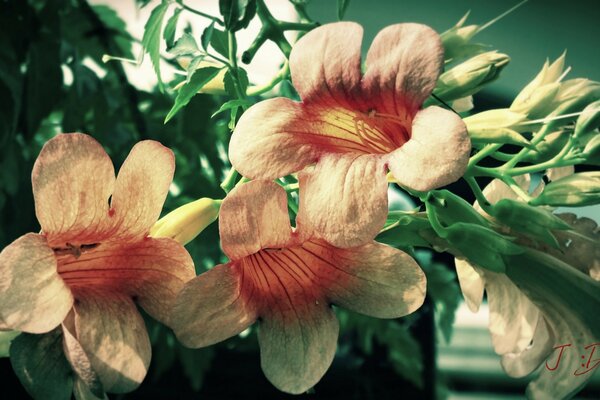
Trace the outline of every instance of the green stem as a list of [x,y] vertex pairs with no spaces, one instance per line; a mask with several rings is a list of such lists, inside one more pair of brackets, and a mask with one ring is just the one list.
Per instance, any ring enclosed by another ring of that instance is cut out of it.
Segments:
[[432,227],[438,236],[445,239],[447,236],[446,228],[441,225],[434,207],[433,208],[428,200],[425,201],[427,215]]
[[484,194],[476,180],[473,176],[465,176],[464,178],[467,183],[471,189],[475,196],[477,201],[481,208],[489,214],[491,214],[491,207],[490,209],[491,203],[487,199]]
[[485,146],[478,152],[473,156],[470,159],[468,165],[468,169],[470,169],[475,166],[479,162],[488,156],[495,152],[502,147],[502,144],[490,144]]
[[228,54],[230,66],[230,72],[233,78],[233,82],[236,93],[238,99],[242,100],[246,98],[246,92],[242,91],[240,86],[239,79],[237,61],[237,43],[236,38],[234,32],[228,31],[228,39],[229,45],[228,50]]
[[238,172],[232,166],[227,175],[223,181],[220,185],[220,187],[226,192],[224,193],[229,193],[233,188],[235,186],[238,175]]
[[190,12],[203,17],[211,20],[221,26],[224,26],[224,23],[218,18],[198,10],[192,8],[180,2],[177,3],[184,9]]
[[272,79],[272,80],[265,84],[260,86],[256,86],[249,88],[247,92],[247,96],[256,96],[264,93],[269,91],[274,88],[277,84],[286,78],[289,74],[289,63],[286,61],[281,69]]
[[521,188],[511,176],[504,176],[502,179],[513,191],[514,192],[526,202],[528,202],[532,200],[532,198],[526,191]]
[[276,23],[279,28],[283,31],[291,30],[298,31],[308,31],[314,29],[320,24],[313,22],[314,23],[295,22],[277,21]]
[[[529,153],[530,149],[526,148],[523,148],[510,160],[500,167],[499,166],[499,170],[503,171],[507,171],[515,167],[522,159],[524,157]],[[542,141],[549,132],[546,125],[540,129],[533,137],[530,142],[531,146],[534,147]]]

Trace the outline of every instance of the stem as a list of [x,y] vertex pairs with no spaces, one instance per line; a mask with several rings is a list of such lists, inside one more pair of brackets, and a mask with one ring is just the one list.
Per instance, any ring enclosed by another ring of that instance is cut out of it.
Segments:
[[469,170],[474,167],[475,167],[477,163],[496,151],[502,147],[502,144],[490,144],[485,146],[478,152],[473,156],[470,159],[470,160],[468,164],[468,168]]
[[477,201],[481,208],[489,214],[491,214],[490,210],[491,203],[487,199],[484,194],[476,180],[473,176],[465,176],[464,178],[467,183],[471,189],[475,196]]
[[532,197],[521,188],[511,176],[504,176],[502,179],[513,191],[527,203],[532,200]]
[[249,88],[247,92],[247,96],[256,96],[267,92],[275,87],[276,85],[287,77],[289,73],[289,65],[288,61],[286,61],[280,71],[273,77],[271,81],[260,86],[256,86]]
[[223,181],[220,185],[220,187],[226,192],[224,193],[229,193],[233,188],[235,186],[238,175],[238,172],[234,169],[236,168],[231,167],[231,168]]
[[301,31],[308,31],[314,29],[320,24],[313,22],[314,23],[295,22],[277,21],[276,23],[279,28],[284,31],[290,30]]
[[446,228],[443,227],[439,221],[435,208],[431,206],[430,202],[427,199],[425,202],[427,215],[432,227],[438,236],[445,239],[447,237]]
[[186,5],[181,2],[179,2],[180,6],[184,9],[190,12],[203,17],[211,20],[221,26],[224,26],[224,23],[218,18],[198,10],[192,8]]
[[239,79],[237,61],[237,43],[236,38],[234,32],[228,31],[228,39],[229,45],[228,50],[228,54],[230,66],[230,72],[233,77],[233,82],[237,97],[241,100],[245,99],[246,95],[245,91],[242,91],[240,86]]

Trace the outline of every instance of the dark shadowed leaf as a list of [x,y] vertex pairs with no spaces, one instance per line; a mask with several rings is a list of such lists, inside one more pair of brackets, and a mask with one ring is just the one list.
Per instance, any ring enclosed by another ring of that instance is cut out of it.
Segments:
[[145,26],[145,29],[142,41],[145,51],[149,56],[154,67],[155,72],[157,76],[160,90],[164,90],[164,86],[162,80],[160,72],[160,37],[164,18],[169,7],[169,3],[163,2],[153,10]]
[[169,19],[166,25],[163,33],[163,37],[169,50],[172,46],[173,47],[176,30],[178,19],[180,14],[183,9],[177,8]]
[[181,87],[175,101],[175,103],[165,119],[165,124],[182,108],[189,103],[190,99],[207,83],[218,74],[220,68],[210,67],[205,68],[196,69],[187,83]]

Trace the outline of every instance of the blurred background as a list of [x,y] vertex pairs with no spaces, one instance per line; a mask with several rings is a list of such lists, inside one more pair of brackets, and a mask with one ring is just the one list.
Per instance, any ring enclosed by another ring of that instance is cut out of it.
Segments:
[[[96,137],[105,148],[118,168],[135,142],[145,139],[156,139],[175,151],[177,163],[175,178],[165,208],[165,212],[200,197],[223,198],[219,184],[229,167],[226,155],[229,132],[226,119],[210,117],[227,98],[198,94],[168,125],[162,123],[173,103],[174,92],[160,93],[156,87],[156,78],[148,59],[139,66],[117,62],[102,63],[103,54],[135,59],[139,57],[144,26],[157,1],[152,1],[144,7],[132,0],[50,0],[46,1],[0,0],[0,249],[25,233],[39,230],[34,211],[30,180],[31,168],[42,145],[57,132],[86,132]],[[487,306],[474,315],[463,306],[451,258],[420,251],[417,257],[428,275],[428,298],[424,307],[410,317],[389,321],[376,320],[337,310],[342,328],[335,363],[314,390],[299,397],[319,399],[388,399],[395,398],[522,399],[526,381],[506,377],[492,348],[487,326]],[[567,65],[574,67],[568,76],[600,80],[600,2],[589,0],[532,0],[476,36],[476,40],[511,56],[512,61],[502,72],[501,77],[475,96],[475,106],[486,108],[507,106],[522,87],[536,75],[546,58],[555,59],[567,50]],[[288,398],[267,382],[261,371],[254,330],[207,349],[191,350],[181,347],[169,330],[146,318],[153,345],[153,360],[146,380],[135,393],[110,397],[122,399],[171,399]],[[365,28],[364,51],[379,29],[397,22],[422,22],[441,32],[453,26],[470,9],[469,23],[483,24],[515,5],[517,1],[435,0],[351,0],[344,19],[360,22]],[[224,261],[219,245],[217,224],[212,225],[187,247],[196,263],[198,273]],[[274,44],[265,45],[247,68],[252,83],[268,82],[284,59]],[[307,10],[311,18],[322,23],[337,21],[336,0],[312,1]],[[0,360],[3,389],[15,393],[11,398],[27,398],[5,357]],[[274,16],[288,21],[298,18],[287,0],[271,0],[266,2]],[[205,19],[188,17],[180,19],[178,31],[189,30],[196,38],[208,24]],[[176,63],[165,54],[163,68],[165,82],[181,82]],[[238,36],[240,53],[250,44],[260,26],[256,21]],[[218,16],[217,0],[190,1],[184,3]],[[577,398],[600,399],[600,374]],[[470,200],[470,193],[459,184],[452,188]],[[589,216],[600,219],[597,208],[583,211]]]

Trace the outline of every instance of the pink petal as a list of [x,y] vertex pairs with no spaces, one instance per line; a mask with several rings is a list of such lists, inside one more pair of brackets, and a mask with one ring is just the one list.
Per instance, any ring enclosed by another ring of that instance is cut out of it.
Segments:
[[303,258],[307,265],[319,266],[318,274],[327,287],[326,293],[329,300],[335,304],[359,313],[379,318],[397,318],[412,313],[422,305],[425,298],[426,284],[426,277],[414,259],[404,252],[385,245],[374,242],[350,249],[334,249],[317,242],[306,242],[302,248],[308,253]]
[[61,323],[73,305],[73,297],[69,289],[57,273],[57,265],[54,253],[43,236],[31,233],[21,237],[5,248],[0,254],[0,320],[3,328],[33,333],[44,333],[53,329]]
[[291,240],[291,227],[287,207],[287,197],[284,189],[275,183],[266,181],[253,181],[242,185],[230,192],[221,205],[219,223],[221,245],[225,254],[232,260],[236,260],[259,251],[264,248],[281,248],[289,244]]
[[58,263],[61,276],[70,287],[79,291],[94,290],[112,291],[136,297],[137,301],[150,315],[164,323],[169,324],[169,313],[177,294],[184,284],[195,276],[193,261],[183,246],[171,239],[166,238],[154,239],[149,238],[135,243],[103,243],[88,252],[84,252],[77,258],[72,255],[63,256]]
[[366,72],[363,78],[363,94],[370,99],[377,99],[377,111],[396,115],[413,115],[433,90],[443,65],[443,56],[444,52],[439,35],[430,28],[424,25],[412,23],[405,23],[388,26],[377,34],[368,52],[366,59]]
[[136,144],[123,164],[118,174],[111,202],[111,208],[110,212],[117,230],[116,236],[127,238],[133,238],[146,236],[152,226],[158,219],[174,174],[175,164],[173,152],[156,141],[147,140]]
[[468,308],[473,312],[478,312],[480,306],[483,300],[484,289],[485,285],[484,276],[480,271],[465,260],[457,259],[455,257],[455,264],[457,275],[462,293]]
[[179,294],[172,312],[172,326],[179,340],[186,346],[194,348],[208,346],[222,341],[240,333],[256,321],[257,316],[256,305],[242,297],[243,286],[251,284],[238,265],[234,263],[217,266],[205,273],[188,282]]
[[144,321],[130,298],[116,293],[107,292],[101,293],[90,289],[76,293],[77,301],[75,305],[75,327],[78,340],[88,357],[93,369],[98,375],[106,391],[116,393],[124,393],[134,390],[141,383],[145,376],[150,362],[151,348]]
[[372,240],[383,226],[387,216],[387,182],[385,164],[379,155],[329,155],[322,157],[312,171],[305,171],[300,174],[300,205],[297,219],[298,231],[301,235],[321,237],[336,247],[351,247],[366,243]]
[[60,134],[47,142],[36,160],[32,173],[32,184],[37,218],[51,245],[57,245],[76,240],[84,244],[108,229],[108,199],[112,192],[115,178],[112,162],[100,144],[89,135],[75,133],[73,134]]
[[459,116],[449,111],[436,106],[432,106],[418,112],[413,120],[412,133],[410,140],[391,154],[388,166],[393,175],[400,184],[409,188],[419,191],[426,191],[444,186],[458,180],[464,173],[467,167],[471,146],[465,125]]
[[294,46],[290,56],[290,67],[293,84],[305,104],[316,102],[348,107],[360,88],[361,72],[361,46],[363,31],[359,24],[351,22],[338,22],[319,27],[304,35]]

